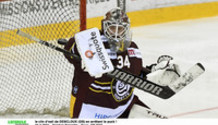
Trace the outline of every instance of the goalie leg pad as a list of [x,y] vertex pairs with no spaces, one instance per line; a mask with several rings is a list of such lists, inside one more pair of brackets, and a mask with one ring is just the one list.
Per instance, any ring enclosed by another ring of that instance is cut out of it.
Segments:
[[161,119],[167,119],[167,117],[161,114],[155,112],[151,110],[141,106],[135,104],[132,108],[129,115],[129,118],[141,118],[156,119],[154,118]]

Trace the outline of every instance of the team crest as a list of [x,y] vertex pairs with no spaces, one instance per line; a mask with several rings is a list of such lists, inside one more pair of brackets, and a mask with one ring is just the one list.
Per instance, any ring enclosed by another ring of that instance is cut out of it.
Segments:
[[129,86],[131,85],[125,84],[122,82],[118,80],[117,82],[117,80],[113,80],[112,85],[111,83],[112,90],[112,94],[115,100],[118,102],[122,101],[128,98],[132,95],[133,89],[133,87]]

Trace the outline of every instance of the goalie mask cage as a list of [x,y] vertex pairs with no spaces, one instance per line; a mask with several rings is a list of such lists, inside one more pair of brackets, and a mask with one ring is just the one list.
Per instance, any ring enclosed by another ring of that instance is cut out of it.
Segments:
[[60,47],[64,47],[57,44],[57,39],[62,38],[70,39],[76,32],[86,29],[86,0],[18,0],[4,1],[0,0],[0,5],[0,118],[5,116],[8,114],[26,114],[30,113],[45,114],[52,114],[65,116],[69,116],[69,109],[72,85],[73,73],[74,67],[64,58],[63,54],[30,40],[16,35],[17,28],[25,32],[56,45]]

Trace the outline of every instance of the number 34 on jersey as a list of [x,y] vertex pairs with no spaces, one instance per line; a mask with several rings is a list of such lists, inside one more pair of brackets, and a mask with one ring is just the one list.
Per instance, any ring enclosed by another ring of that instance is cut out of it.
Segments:
[[129,57],[127,55],[124,57],[120,55],[117,57],[118,62],[117,67],[118,68],[120,69],[124,67],[130,68],[130,64],[131,66],[129,59]]

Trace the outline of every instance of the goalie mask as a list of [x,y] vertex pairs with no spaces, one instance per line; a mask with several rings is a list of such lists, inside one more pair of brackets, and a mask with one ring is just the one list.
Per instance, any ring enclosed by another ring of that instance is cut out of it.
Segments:
[[107,13],[105,19],[102,20],[102,30],[104,34],[109,40],[108,43],[109,41],[110,48],[112,51],[121,52],[125,51],[130,45],[131,41],[130,28],[130,22],[128,17],[120,8],[117,8],[113,9]]

